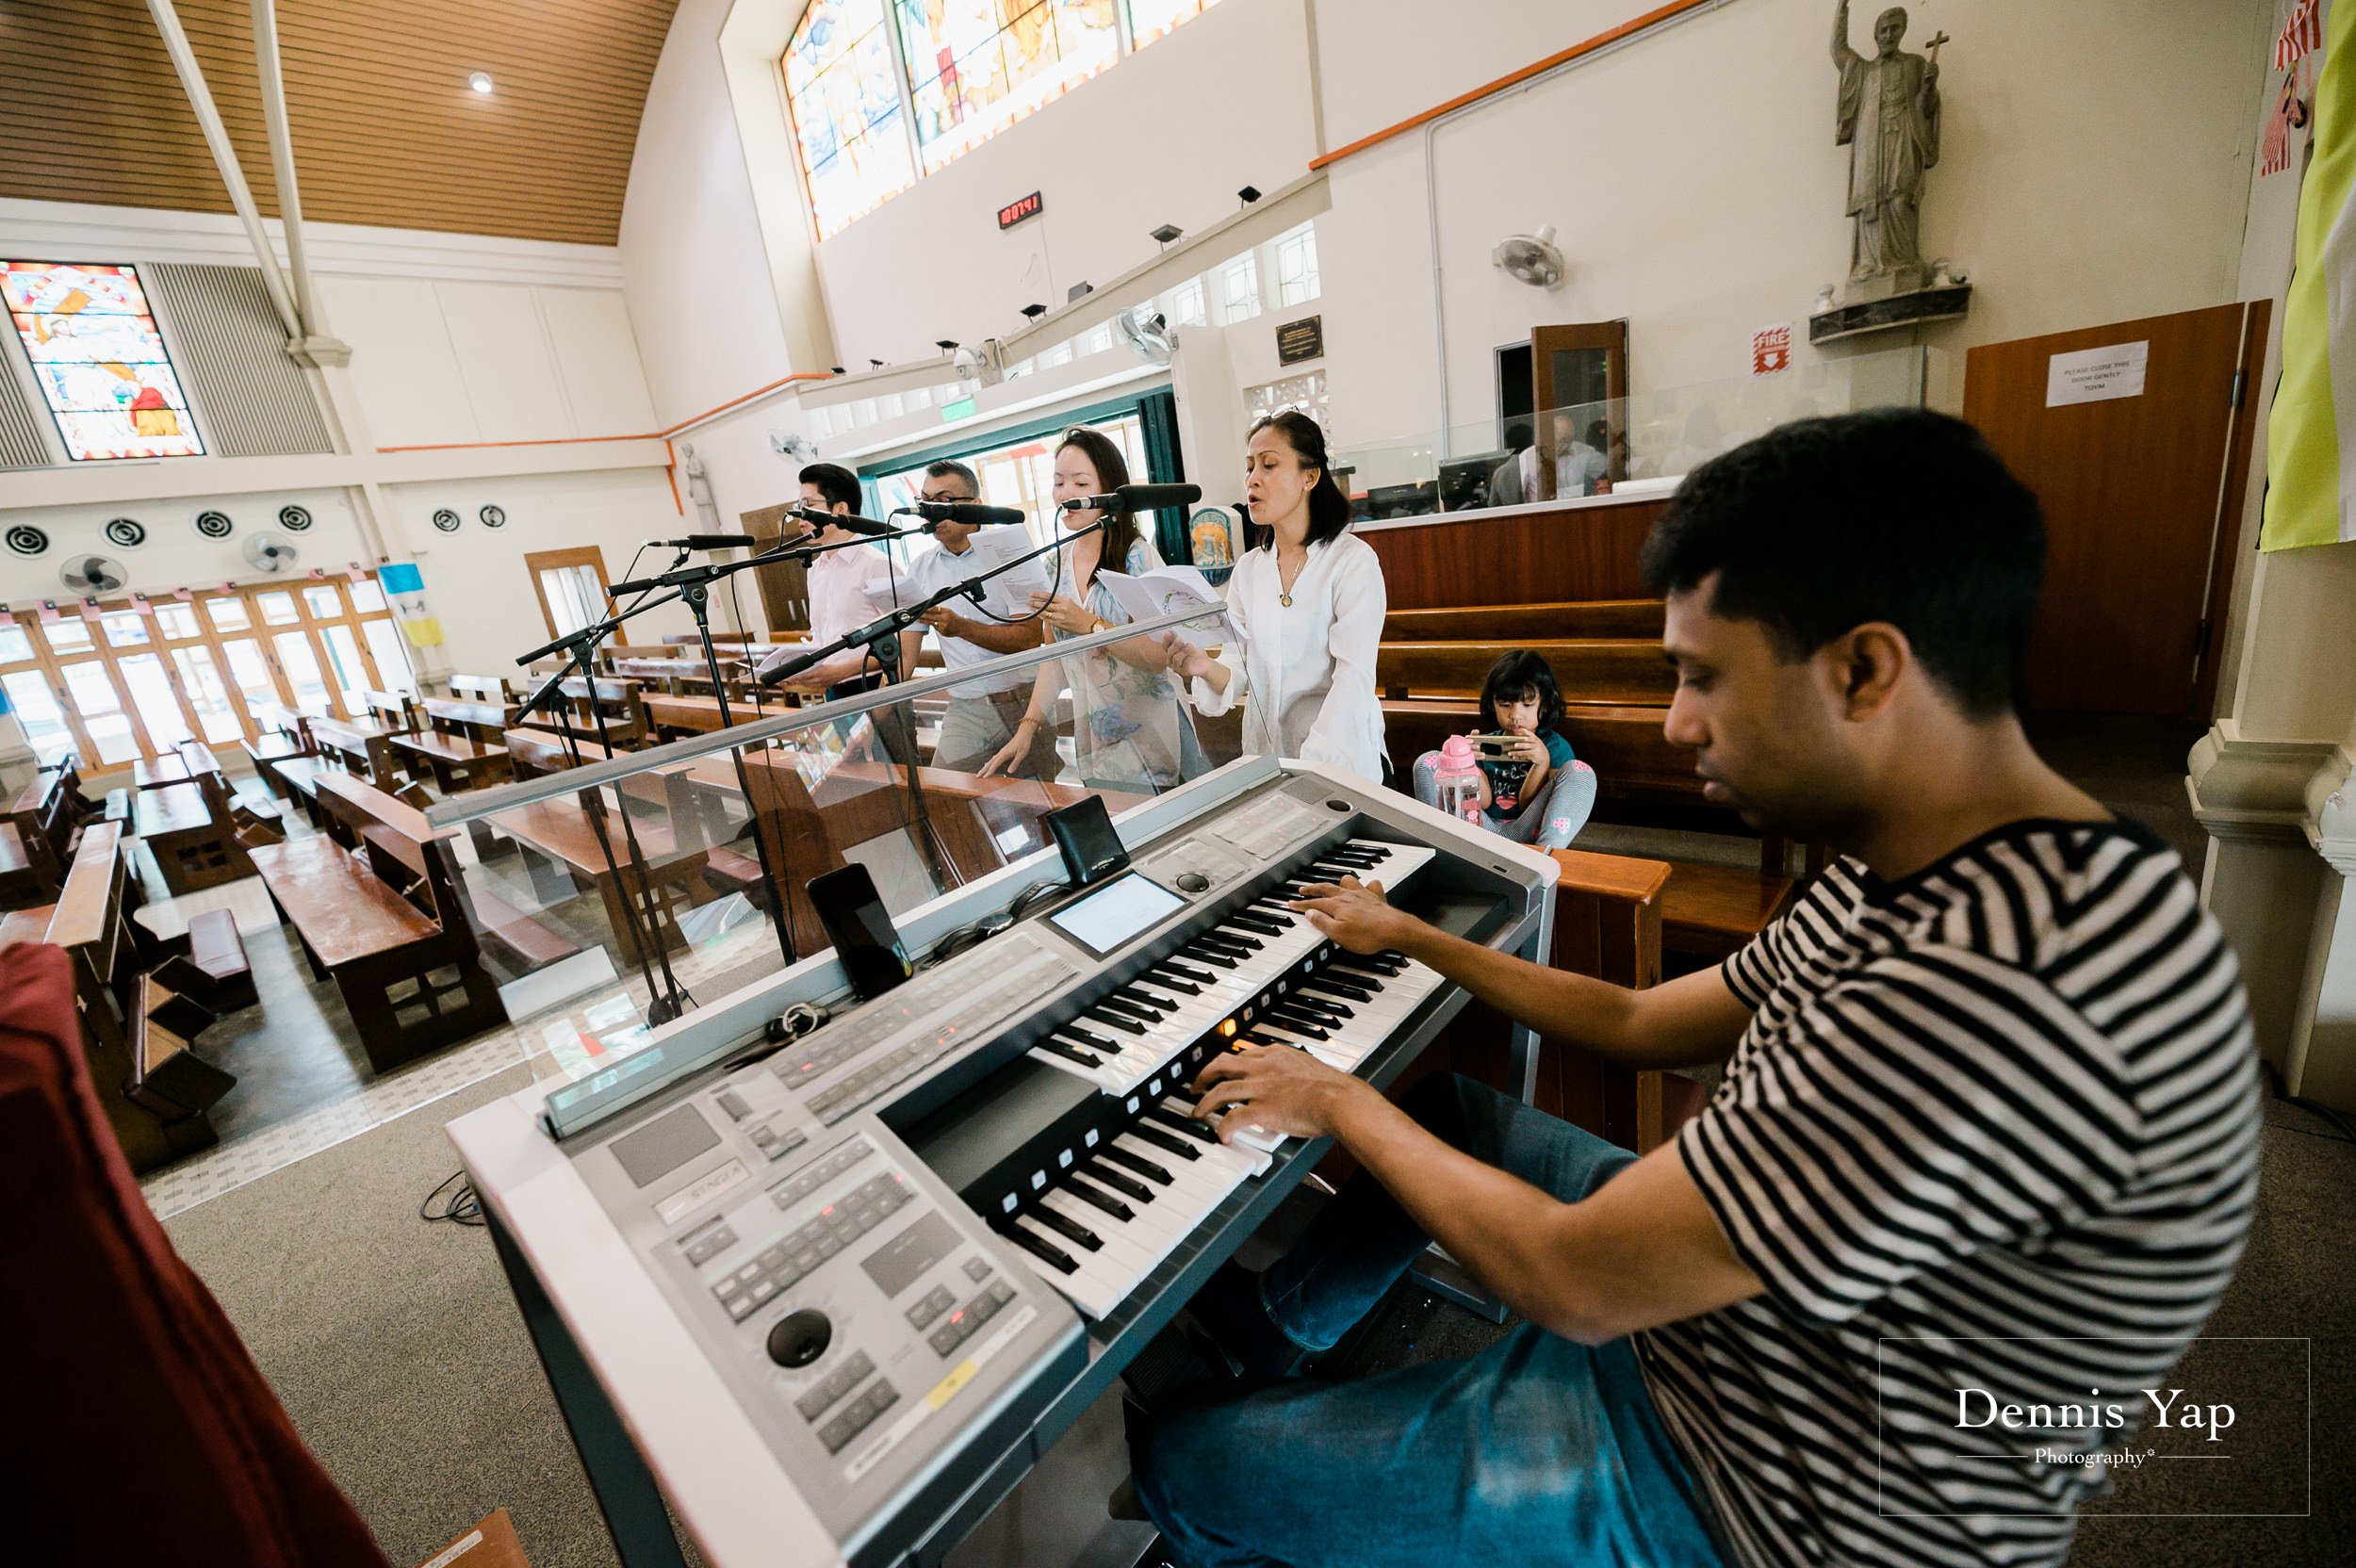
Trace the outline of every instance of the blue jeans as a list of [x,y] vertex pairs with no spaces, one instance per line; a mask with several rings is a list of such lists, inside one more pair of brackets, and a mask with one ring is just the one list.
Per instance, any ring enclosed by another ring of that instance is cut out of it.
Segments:
[[[1554,775],[1542,797],[1529,801],[1515,816],[1500,820],[1482,812],[1480,826],[1513,841],[1546,849],[1568,848],[1594,811],[1599,781],[1591,765],[1576,760]],[[1418,756],[1413,767],[1413,792],[1420,802],[1437,808],[1438,797],[1435,776],[1440,757],[1435,750]]]
[[[1426,1363],[1340,1384],[1291,1380],[1203,1391],[1133,1426],[1131,1444],[1137,1493],[1180,1561],[1191,1568],[1475,1564],[1717,1568],[1721,1561],[1687,1469],[1658,1417],[1628,1341],[1585,1348],[1524,1322],[1470,1360]],[[1360,1174],[1324,1209],[1290,1252],[1260,1277],[1260,1297],[1275,1330],[1304,1349],[1327,1348],[1368,1312],[1421,1254],[1429,1238],[1378,1184]],[[1636,1158],[1631,1152],[1466,1079],[1441,1074],[1417,1085],[1401,1104],[1436,1136],[1568,1200],[1582,1198]]]

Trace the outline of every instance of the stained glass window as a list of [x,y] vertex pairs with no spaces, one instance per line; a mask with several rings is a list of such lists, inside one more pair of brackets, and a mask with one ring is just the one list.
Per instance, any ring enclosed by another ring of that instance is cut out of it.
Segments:
[[810,0],[780,63],[818,236],[823,240],[910,185],[1122,57],[1124,20],[1130,47],[1142,47],[1209,8],[1217,0]]
[[885,0],[812,0],[794,33],[782,61],[787,95],[820,238],[831,235],[914,182],[915,171],[902,111],[891,43],[884,23]]
[[1113,0],[894,0],[923,166],[928,173],[1119,59],[1120,39]]
[[1216,4],[1218,0],[1124,0],[1129,15],[1133,46],[1140,48]]
[[73,460],[90,460],[194,456],[205,451],[134,267],[0,261],[0,289]]

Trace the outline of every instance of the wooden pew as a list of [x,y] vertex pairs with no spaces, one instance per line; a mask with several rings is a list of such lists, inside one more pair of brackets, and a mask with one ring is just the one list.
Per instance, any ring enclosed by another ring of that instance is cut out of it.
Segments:
[[206,773],[186,781],[139,792],[131,809],[132,833],[149,851],[169,891],[175,897],[254,874],[254,868],[237,838],[232,805],[218,773]]
[[496,742],[498,735],[515,722],[515,705],[501,699],[483,700],[472,698],[424,698],[419,705],[420,711],[435,731],[484,742]]
[[[52,896],[61,884],[63,868],[70,858],[73,838],[78,825],[73,808],[69,769],[41,769],[9,804],[5,814],[6,825],[15,833],[25,858]],[[8,858],[4,835],[0,834],[0,858]]]
[[429,774],[444,795],[499,782],[509,776],[509,759],[505,747],[466,735],[447,733],[437,728],[396,736],[391,743],[395,755],[406,762],[413,776],[420,771]]
[[[702,877],[708,856],[691,810],[675,809],[668,792],[676,787],[672,778],[692,764],[682,763],[633,780],[621,796],[629,821],[616,818],[601,791],[590,790],[502,811],[488,820],[522,848],[535,892],[545,906],[562,902],[582,886],[597,895],[624,961],[635,965],[640,957],[636,930],[643,924],[665,951],[686,945],[678,924],[678,909],[709,902],[717,893]],[[525,729],[507,732],[505,743],[519,777],[571,767],[564,740],[552,733]],[[581,741],[583,758],[595,760],[608,756],[592,741]]]
[[[1622,640],[1534,640],[1512,644],[1544,655],[1553,669],[1566,704],[1666,704],[1675,692],[1675,675],[1658,641]],[[1449,696],[1477,698],[1490,667],[1507,645],[1489,642],[1383,643],[1378,649],[1377,680],[1384,697]]]
[[297,759],[308,759],[311,754],[304,749],[303,743],[296,737],[270,730],[255,740],[242,741],[240,744],[257,775],[265,784],[283,797],[289,793],[278,771],[282,764]]
[[285,922],[294,926],[316,977],[335,981],[374,1070],[384,1071],[505,1021],[505,1012],[481,956],[448,854],[448,830],[434,829],[413,808],[377,788],[325,771],[314,781],[326,833],[255,849],[252,858]]
[[[130,918],[139,900],[120,823],[93,822],[85,829],[42,939],[67,952],[72,961],[93,1086],[133,1170],[147,1170],[218,1141],[205,1111],[234,1079],[206,1064],[200,1073],[188,1063],[168,1068],[169,1060],[188,1050],[185,1038],[168,1050],[162,1037],[147,1037],[149,1003],[162,1003],[141,972],[151,956],[143,950],[141,928]],[[150,1066],[165,1069],[163,1081],[135,1101],[128,1087],[137,1077],[144,1084]],[[166,1084],[205,1085],[205,1091],[184,1086],[184,1099],[168,1091]]]
[[1659,640],[1663,636],[1665,605],[1658,598],[1504,604],[1460,608],[1390,611],[1382,634],[1383,643],[1449,641],[1483,643],[1498,648],[1532,641],[1613,639]]
[[569,731],[585,739],[599,740],[624,751],[648,743],[651,734],[641,687],[633,681],[600,678],[589,683],[574,677],[562,684],[562,712],[542,714],[533,721],[547,727]]
[[302,755],[316,755],[319,749],[310,728],[312,716],[306,712],[273,703],[254,703],[250,706],[254,721],[265,730],[290,737],[297,742]]
[[396,733],[413,732],[422,727],[413,699],[408,694],[368,690],[361,694],[369,718]]
[[317,717],[310,720],[309,730],[320,755],[339,759],[350,770],[381,788],[390,789],[398,783],[390,743],[396,731],[372,720],[349,720]]

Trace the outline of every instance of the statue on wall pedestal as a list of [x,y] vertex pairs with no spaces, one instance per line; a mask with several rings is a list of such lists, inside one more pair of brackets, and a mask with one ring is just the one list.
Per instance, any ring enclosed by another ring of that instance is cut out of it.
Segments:
[[1908,19],[1902,7],[1883,10],[1873,26],[1877,54],[1870,60],[1849,46],[1849,0],[1838,0],[1831,56],[1840,74],[1836,143],[1852,147],[1847,207],[1854,228],[1851,283],[1854,294],[1868,299],[1919,287],[1922,281],[1919,214],[1924,172],[1938,162],[1939,145],[1939,46],[1948,41],[1943,32],[1930,41],[1928,57],[1900,50]]
[[1838,304],[1828,285],[1809,316],[1809,340],[1817,343],[1961,317],[1969,311],[1971,286],[1943,260],[1925,267],[1921,246],[1920,205],[1926,172],[1938,163],[1941,145],[1938,51],[1949,40],[1942,31],[1928,41],[1924,56],[1901,50],[1909,17],[1903,8],[1888,8],[1873,22],[1874,54],[1870,59],[1850,47],[1849,0],[1838,0],[1830,52],[1840,77],[1836,111],[1836,144],[1851,149],[1846,210],[1853,227],[1852,269]]

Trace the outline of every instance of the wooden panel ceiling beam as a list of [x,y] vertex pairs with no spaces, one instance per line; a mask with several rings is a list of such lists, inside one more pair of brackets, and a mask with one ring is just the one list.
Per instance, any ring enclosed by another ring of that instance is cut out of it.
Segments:
[[[315,220],[614,244],[646,90],[676,0],[279,0],[279,33],[291,134],[306,217]],[[230,205],[143,0],[7,0],[0,30],[0,196],[219,212]],[[178,10],[258,205],[274,216],[276,205],[246,0],[178,0]],[[487,98],[467,90],[468,73],[489,72],[498,87]]]

